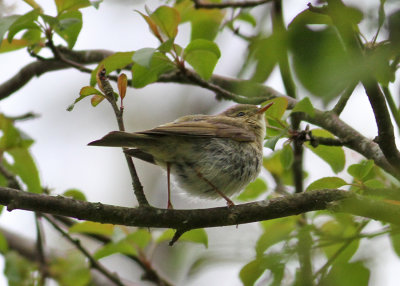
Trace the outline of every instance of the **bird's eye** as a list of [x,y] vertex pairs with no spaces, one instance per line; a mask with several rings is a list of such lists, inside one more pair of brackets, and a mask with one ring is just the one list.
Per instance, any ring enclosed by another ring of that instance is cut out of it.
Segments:
[[245,115],[245,113],[243,112],[238,112],[236,116],[237,117],[241,117]]

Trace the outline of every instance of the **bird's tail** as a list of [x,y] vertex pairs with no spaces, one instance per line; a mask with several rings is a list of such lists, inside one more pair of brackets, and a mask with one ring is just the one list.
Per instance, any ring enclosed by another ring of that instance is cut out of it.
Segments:
[[88,144],[90,146],[97,146],[120,147],[140,147],[144,144],[147,144],[143,141],[148,141],[150,138],[145,135],[125,132],[119,131],[114,131],[109,133],[102,138],[98,140],[93,141]]

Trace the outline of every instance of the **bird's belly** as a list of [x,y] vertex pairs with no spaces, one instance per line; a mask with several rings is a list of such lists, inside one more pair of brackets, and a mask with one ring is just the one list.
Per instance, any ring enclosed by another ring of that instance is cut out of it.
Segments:
[[184,158],[180,161],[175,162],[171,162],[171,172],[182,189],[198,196],[213,198],[220,197],[216,189],[228,196],[230,196],[242,190],[245,186],[256,178],[260,171],[262,163],[262,152],[257,152],[256,145],[245,142],[239,142],[227,139],[218,138],[205,141],[193,152],[191,158]]

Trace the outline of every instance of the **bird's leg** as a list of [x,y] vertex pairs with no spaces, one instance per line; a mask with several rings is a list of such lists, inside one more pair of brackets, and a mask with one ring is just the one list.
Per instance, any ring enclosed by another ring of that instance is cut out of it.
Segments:
[[229,207],[231,207],[235,205],[233,201],[230,199],[215,186],[208,180],[197,170],[194,168],[195,171],[198,177],[200,178],[210,185],[220,196],[226,200],[228,208]]
[[167,162],[167,178],[168,190],[167,188],[168,192],[168,197],[167,208],[169,209],[173,209],[173,206],[171,202],[171,198],[170,181],[170,164],[171,163]]

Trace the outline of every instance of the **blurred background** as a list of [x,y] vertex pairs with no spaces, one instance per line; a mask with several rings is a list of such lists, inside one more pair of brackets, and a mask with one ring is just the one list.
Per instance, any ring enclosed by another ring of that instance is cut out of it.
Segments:
[[[57,195],[75,187],[85,193],[89,201],[131,207],[136,205],[129,174],[121,150],[114,148],[88,147],[87,143],[118,127],[110,106],[104,103],[95,108],[90,105],[89,98],[79,102],[71,113],[65,110],[79,95],[79,89],[89,84],[90,75],[71,69],[44,74],[32,80],[16,93],[0,102],[0,112],[12,117],[31,112],[39,114],[39,118],[18,123],[19,127],[35,140],[31,150],[40,171],[42,184]],[[254,257],[254,244],[260,232],[257,223],[209,230],[209,249],[201,245],[178,243],[173,247],[162,245],[153,251],[154,262],[161,274],[168,273],[178,285],[241,285],[238,275],[239,269]],[[164,2],[154,0],[146,1],[105,1],[97,11],[92,7],[83,9],[83,27],[74,50],[103,49],[113,51],[130,51],[159,45],[156,39],[149,34],[147,24],[135,10],[144,11],[146,5],[152,10]],[[151,128],[184,115],[198,113],[215,114],[234,103],[225,101],[216,101],[213,93],[198,87],[169,84],[153,84],[141,89],[128,89],[127,96],[124,101],[126,130],[137,131]],[[367,259],[374,268],[370,285],[398,285],[397,272],[400,266],[399,260],[394,255],[386,238],[378,238],[366,243],[355,256]],[[229,31],[225,31],[216,40],[223,54],[215,70],[216,74],[236,77],[246,53],[246,43],[235,37]],[[369,103],[361,88],[356,89],[357,94],[352,97],[341,118],[370,139],[376,136],[376,128]],[[158,207],[166,207],[166,175],[160,168],[136,160],[135,163],[149,202]],[[10,213],[4,211],[0,218],[0,226],[32,239],[36,236],[32,213],[15,210]],[[10,53],[0,54],[0,83],[4,82],[33,60],[24,49]],[[131,263],[125,263],[121,257],[113,256],[101,260],[106,266],[118,271],[123,278],[145,285],[140,279],[141,270]],[[175,208],[201,208],[226,205],[223,200],[211,201],[189,197],[174,188],[172,198]],[[333,174],[328,165],[307,152],[304,167],[310,171],[306,184],[324,175]],[[22,1],[0,1],[2,14],[24,14],[31,8]],[[284,5],[286,23],[302,10],[306,9],[309,1],[285,0]],[[55,249],[72,247],[52,231],[47,230],[47,246]],[[189,42],[190,24],[179,25],[177,42],[184,46]],[[285,93],[278,71],[274,71],[267,84],[280,92]],[[360,5],[373,13],[379,5],[379,0],[364,1],[344,1]],[[37,0],[49,15],[55,15],[56,8],[52,0]],[[346,151],[350,163],[361,159],[358,154]],[[303,96],[310,95],[299,86],[299,93]],[[349,112],[355,106],[360,110],[357,114]],[[322,102],[316,100],[313,106],[322,107]],[[272,184],[268,174],[264,173],[266,180]],[[0,285],[6,285],[4,278],[0,278]],[[261,17],[265,8],[260,8],[258,12]],[[398,94],[396,86],[393,93]]]

